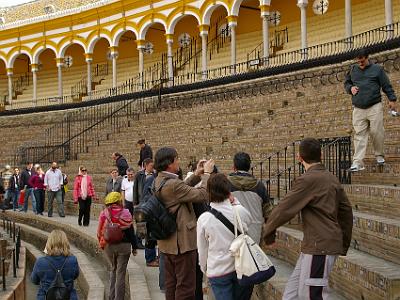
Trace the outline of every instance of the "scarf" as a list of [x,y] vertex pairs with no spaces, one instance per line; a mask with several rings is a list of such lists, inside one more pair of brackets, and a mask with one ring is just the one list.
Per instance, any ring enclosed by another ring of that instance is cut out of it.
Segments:
[[82,175],[81,186],[81,198],[84,200],[86,200],[88,194],[88,190],[87,177],[85,174],[83,177]]

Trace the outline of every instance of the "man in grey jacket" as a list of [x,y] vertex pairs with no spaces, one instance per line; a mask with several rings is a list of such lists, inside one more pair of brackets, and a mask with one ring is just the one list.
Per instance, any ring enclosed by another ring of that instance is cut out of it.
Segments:
[[230,188],[231,192],[237,199],[243,207],[245,207],[250,213],[252,217],[251,222],[249,225],[248,234],[256,243],[260,243],[262,227],[265,221],[266,216],[263,212],[268,212],[272,208],[272,204],[269,198],[264,184],[249,173],[251,165],[251,159],[248,153],[243,152],[239,152],[234,155],[233,163],[234,172],[228,175],[228,179],[230,183]]
[[365,169],[363,161],[366,152],[369,134],[372,139],[375,157],[378,164],[385,164],[384,153],[384,135],[383,112],[383,107],[381,99],[381,88],[387,96],[389,100],[389,109],[395,111],[396,107],[396,96],[389,80],[385,72],[381,66],[371,63],[368,58],[368,54],[365,50],[361,50],[357,56],[357,65],[353,65],[346,76],[345,87],[346,92],[352,95],[353,112],[354,142],[355,152],[354,150],[353,163],[349,171],[355,172],[360,171]]

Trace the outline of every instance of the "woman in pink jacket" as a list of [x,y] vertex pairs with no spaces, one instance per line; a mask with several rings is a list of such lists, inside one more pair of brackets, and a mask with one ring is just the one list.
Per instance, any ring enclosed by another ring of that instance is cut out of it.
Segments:
[[82,217],[83,219],[83,226],[89,226],[90,216],[90,209],[92,201],[95,197],[95,192],[91,177],[87,173],[87,169],[81,165],[79,168],[79,174],[75,177],[73,193],[74,203],[79,203],[79,210],[78,223],[80,227],[82,224]]

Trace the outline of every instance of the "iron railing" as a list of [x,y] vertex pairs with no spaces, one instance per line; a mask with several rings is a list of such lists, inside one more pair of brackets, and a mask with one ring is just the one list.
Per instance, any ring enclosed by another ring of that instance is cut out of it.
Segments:
[[13,278],[17,278],[17,268],[19,268],[19,261],[21,242],[21,231],[19,225],[17,228],[15,223],[4,216],[2,216],[3,229],[5,234],[9,235],[9,238],[12,239],[13,246],[11,250],[2,257],[0,257],[2,273],[1,276],[2,284],[2,288],[4,292],[7,288],[7,283],[6,264],[6,260],[10,260],[10,265],[12,266],[13,274]]
[[[297,157],[299,150],[300,141],[296,141],[287,145],[280,150],[273,153],[264,160],[252,167],[252,174],[257,176],[265,183],[268,192],[270,196],[278,201],[291,189],[292,183],[297,177],[304,173],[304,168],[298,161]],[[351,165],[351,136],[344,137],[328,138],[319,139],[322,149],[322,162],[328,171],[335,175],[342,184],[351,184],[351,174],[348,170]]]

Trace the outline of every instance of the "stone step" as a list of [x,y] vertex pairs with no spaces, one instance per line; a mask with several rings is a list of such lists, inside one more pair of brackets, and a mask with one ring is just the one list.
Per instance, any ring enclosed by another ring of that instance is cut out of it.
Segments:
[[350,184],[352,185],[343,185],[343,186],[352,205],[353,211],[357,211],[395,219],[400,217],[400,188],[391,186],[381,185]]
[[400,219],[392,219],[354,211],[353,214],[353,226],[352,245],[354,249],[362,251],[391,262],[398,264],[400,264],[400,257],[399,253],[400,245]]
[[[331,276],[331,283],[333,288],[347,299],[382,300],[391,300],[400,298],[400,265],[396,264],[357,250],[349,249],[347,256],[339,256]],[[281,227],[277,231],[276,249],[268,251],[271,255],[290,263],[290,264],[295,265],[299,254],[303,235],[301,231],[285,227]]]
[[[276,273],[273,278],[266,282],[255,286],[252,298],[254,300],[281,300],[284,292],[285,287],[290,276],[293,271],[293,267],[289,264],[283,261],[273,257],[269,256],[270,260],[274,265],[276,269]],[[330,299],[335,300],[344,300],[344,298],[334,291],[333,291],[331,295]]]

